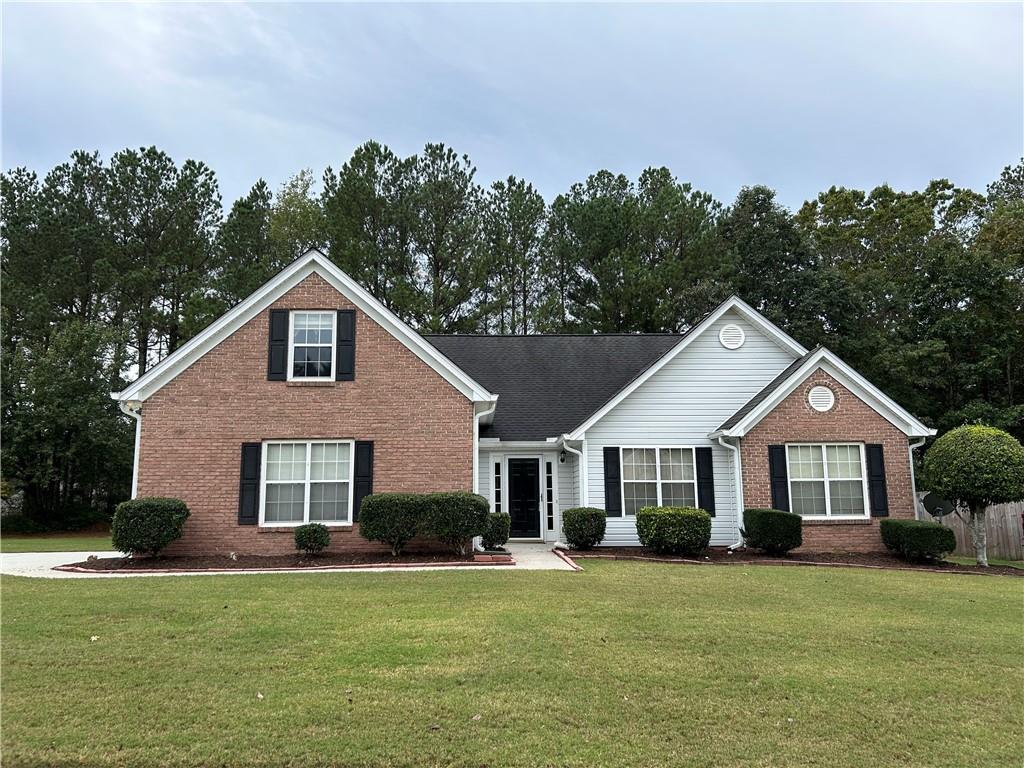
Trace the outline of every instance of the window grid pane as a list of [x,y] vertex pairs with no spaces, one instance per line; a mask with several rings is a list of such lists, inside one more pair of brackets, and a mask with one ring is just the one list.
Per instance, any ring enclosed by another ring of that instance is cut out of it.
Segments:
[[831,514],[835,516],[846,516],[850,515],[863,516],[865,511],[864,507],[863,488],[861,480],[842,480],[838,481],[830,481],[829,486]]
[[662,483],[662,506],[687,506],[692,507],[696,506],[696,495],[694,483]]
[[622,451],[623,479],[627,481],[657,480],[656,453],[655,449],[631,449],[627,448]]
[[502,509],[501,461],[494,464],[494,502],[495,512],[500,513]]
[[826,508],[824,491],[825,481],[795,481],[791,482],[791,511],[797,514],[806,515],[826,515]]
[[795,479],[824,479],[824,474],[821,446],[801,446],[788,446],[790,476]]
[[646,506],[657,506],[658,502],[657,495],[657,482],[626,482],[624,486],[624,514],[629,515],[635,515],[637,510]]
[[351,465],[351,447],[349,443],[304,443],[266,443],[266,467],[264,485],[264,523],[300,523],[308,521],[335,523],[350,523],[349,497]]
[[327,312],[294,312],[292,318],[292,378],[330,378],[332,374],[333,334],[334,314]]

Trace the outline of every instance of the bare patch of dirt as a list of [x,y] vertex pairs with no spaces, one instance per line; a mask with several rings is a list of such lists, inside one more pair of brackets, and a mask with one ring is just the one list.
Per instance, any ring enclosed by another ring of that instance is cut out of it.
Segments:
[[730,564],[797,565],[819,564],[842,566],[864,566],[878,568],[919,570],[958,573],[975,573],[1024,577],[1024,570],[1005,566],[992,566],[985,568],[974,565],[964,565],[948,562],[909,562],[887,552],[859,553],[824,552],[799,552],[780,557],[775,557],[750,549],[731,551],[725,548],[711,548],[699,556],[680,556],[659,554],[641,547],[599,547],[588,551],[568,551],[568,555],[574,559],[595,558],[645,560],[664,562]]

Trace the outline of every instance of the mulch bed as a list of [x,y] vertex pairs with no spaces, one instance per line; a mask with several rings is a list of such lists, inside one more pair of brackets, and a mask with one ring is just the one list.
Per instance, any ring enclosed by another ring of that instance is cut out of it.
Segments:
[[313,556],[302,556],[295,554],[271,556],[239,555],[234,559],[224,556],[165,556],[137,558],[118,557],[106,558],[95,558],[58,567],[62,570],[117,571],[157,571],[161,572],[255,570],[295,570],[321,568],[349,568],[379,566],[402,567],[429,565],[481,565],[473,562],[473,555],[460,556],[449,553],[417,553],[413,552],[394,557],[387,553],[324,553]]
[[702,564],[819,565],[876,568],[903,570],[917,570],[946,573],[968,573],[1024,577],[1024,570],[1005,566],[991,566],[987,568],[946,562],[934,563],[911,563],[885,552],[869,553],[791,553],[784,557],[774,557],[752,550],[730,551],[724,548],[711,548],[698,558],[658,554],[639,547],[601,547],[588,551],[570,551],[566,553],[572,559],[594,558]]

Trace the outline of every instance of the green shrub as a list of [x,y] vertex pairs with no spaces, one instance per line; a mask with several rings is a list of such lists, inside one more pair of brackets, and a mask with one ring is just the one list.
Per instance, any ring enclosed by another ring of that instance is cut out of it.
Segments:
[[506,513],[489,513],[486,526],[482,536],[482,543],[485,550],[492,550],[501,547],[507,542],[510,534],[510,515]]
[[941,560],[956,548],[955,536],[952,530],[938,523],[914,520],[882,519],[880,526],[882,540],[886,548],[909,561],[926,561]]
[[563,533],[567,543],[574,549],[586,550],[598,545],[604,539],[607,517],[605,510],[589,507],[577,507],[564,510],[562,517]]
[[124,553],[155,555],[173,541],[181,537],[184,524],[190,513],[185,503],[179,499],[156,497],[131,499],[119,504],[113,517],[111,533],[114,548]]
[[924,458],[924,479],[930,489],[941,496],[973,509],[981,509],[990,505],[1024,500],[1024,447],[1010,434],[998,429],[981,425],[967,425],[952,430],[940,436],[927,451]]
[[780,510],[751,508],[744,511],[744,527],[741,532],[747,545],[755,549],[759,549],[771,555],[780,556],[802,545],[802,518],[796,514]]
[[330,532],[325,525],[318,523],[309,523],[297,527],[294,532],[295,548],[309,555],[315,555],[327,548],[330,543]]
[[363,498],[359,516],[359,533],[368,540],[384,543],[390,547],[393,556],[400,555],[405,546],[418,534],[423,526],[429,510],[429,497],[425,494],[399,493],[374,493]]
[[422,532],[436,538],[447,545],[457,554],[464,556],[467,552],[472,538],[483,534],[487,526],[489,511],[489,502],[481,496],[469,492],[455,491],[430,494],[425,525]]
[[711,517],[705,510],[689,507],[644,507],[637,512],[636,523],[638,537],[642,545],[659,553],[674,554],[697,555],[704,551],[710,542],[711,530]]

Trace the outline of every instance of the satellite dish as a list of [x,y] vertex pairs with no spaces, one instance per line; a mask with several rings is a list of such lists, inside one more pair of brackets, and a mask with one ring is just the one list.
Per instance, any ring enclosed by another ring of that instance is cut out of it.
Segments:
[[934,492],[930,492],[924,496],[922,502],[927,512],[933,516],[940,518],[954,512],[955,506],[953,503],[941,497]]

